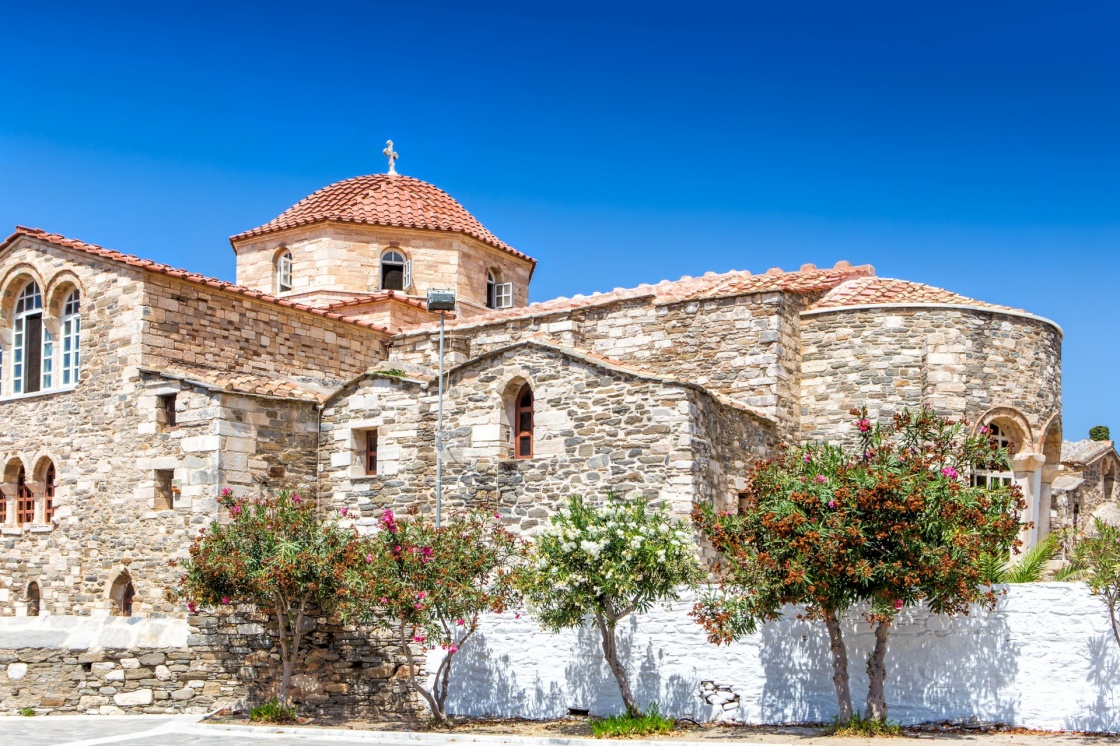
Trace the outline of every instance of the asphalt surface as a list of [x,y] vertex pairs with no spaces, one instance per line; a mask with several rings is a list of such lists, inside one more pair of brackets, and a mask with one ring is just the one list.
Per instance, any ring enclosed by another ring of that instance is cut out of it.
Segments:
[[[51,716],[45,717],[0,717],[0,746],[96,746],[118,744],[165,746],[284,746],[289,743],[304,746],[325,746],[330,744],[370,742],[361,736],[344,733],[330,734],[285,735],[264,729],[225,729],[196,724],[197,717],[129,716]],[[388,741],[380,741],[378,746],[397,746]],[[416,746],[402,741],[399,746]]]

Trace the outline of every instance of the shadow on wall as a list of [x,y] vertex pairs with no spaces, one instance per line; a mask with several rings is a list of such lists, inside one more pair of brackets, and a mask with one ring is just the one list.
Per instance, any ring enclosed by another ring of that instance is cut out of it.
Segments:
[[1120,678],[1120,654],[1115,640],[1110,632],[1087,640],[1086,645],[1086,655],[1089,665],[1087,681],[1095,692],[1095,697],[1091,702],[1083,699],[1080,703],[1082,714],[1066,718],[1063,728],[1069,730],[1099,730],[1104,722],[1115,728],[1115,716],[1120,695],[1114,685]]
[[[907,723],[952,718],[968,712],[988,721],[1013,722],[1018,697],[1013,689],[1017,671],[1017,653],[1005,619],[998,611],[948,619],[910,610],[899,615],[891,634],[887,658],[886,694],[891,718]],[[788,612],[784,620],[761,627],[760,661],[764,678],[759,711],[763,722],[821,722],[831,720],[837,713],[827,632],[822,622],[802,620]],[[873,629],[858,609],[847,612],[842,626],[847,650],[853,709],[863,711],[868,687],[866,660],[874,644]]]
[[[548,718],[565,716],[570,708],[588,709],[596,716],[622,712],[624,708],[615,679],[603,658],[599,630],[593,623],[555,635],[523,622],[514,624],[502,619],[491,619],[462,649],[456,660],[447,703],[448,711],[511,717]],[[656,701],[664,711],[706,717],[694,686],[680,674],[662,675],[657,646],[649,639],[640,657],[635,648],[638,619],[632,616],[619,625],[619,657],[627,661],[635,696],[643,707]],[[487,629],[491,630],[491,637],[501,641],[506,652],[495,650],[486,636]],[[529,661],[521,651],[533,650]]]

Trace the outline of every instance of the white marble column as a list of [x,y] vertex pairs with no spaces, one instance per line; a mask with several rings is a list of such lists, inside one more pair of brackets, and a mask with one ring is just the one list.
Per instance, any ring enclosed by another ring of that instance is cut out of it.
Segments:
[[[1038,453],[1023,453],[1012,457],[1012,468],[1014,476],[1014,483],[1020,486],[1026,506],[1021,517],[1022,524],[1027,524],[1021,529],[1019,537],[1022,542],[1021,551],[1025,551],[1039,541],[1041,485],[1041,472],[1046,460],[1045,455]],[[1048,529],[1048,505],[1047,507],[1047,531]]]

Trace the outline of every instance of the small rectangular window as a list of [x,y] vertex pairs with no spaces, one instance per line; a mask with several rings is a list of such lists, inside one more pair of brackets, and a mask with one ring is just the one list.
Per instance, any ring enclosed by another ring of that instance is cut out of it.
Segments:
[[155,491],[153,507],[156,511],[172,510],[174,507],[174,470],[169,469],[165,470],[155,470]]
[[745,492],[739,492],[737,496],[737,504],[738,514],[742,515],[746,512],[749,501],[749,494]]
[[172,429],[177,427],[177,394],[167,394],[159,396],[162,423],[165,429]]
[[495,307],[499,309],[511,308],[513,305],[513,284],[508,282],[496,285],[496,300]]
[[370,431],[365,434],[365,446],[364,459],[365,473],[368,475],[377,475],[377,452],[378,440],[376,431]]

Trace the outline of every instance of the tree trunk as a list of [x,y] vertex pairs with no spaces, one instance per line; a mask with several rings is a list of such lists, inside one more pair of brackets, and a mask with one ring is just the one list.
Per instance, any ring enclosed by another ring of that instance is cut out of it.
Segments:
[[1120,605],[1120,599],[1114,593],[1106,593],[1106,600],[1109,610],[1111,623],[1113,634],[1118,646],[1120,646],[1120,628],[1117,617],[1118,605]]
[[640,716],[641,712],[630,688],[625,669],[618,658],[617,649],[617,642],[615,636],[616,619],[608,618],[601,613],[596,613],[595,616],[601,635],[603,652],[608,665],[616,679],[628,715],[635,717]]
[[[400,642],[407,659],[409,682],[413,689],[422,696],[427,703],[434,719],[438,725],[446,724],[447,719],[440,702],[420,684],[415,675],[416,671],[414,658],[411,648],[411,641],[406,630],[405,622],[401,619],[399,626]],[[439,678],[438,670],[435,678],[438,684]]]
[[875,630],[875,644],[872,654],[868,657],[867,668],[869,679],[869,688],[866,703],[866,715],[867,719],[882,720],[887,719],[887,703],[885,698],[884,683],[886,673],[885,660],[888,639],[891,622],[889,619],[882,619],[877,624]]
[[281,596],[277,595],[274,600],[277,618],[277,632],[278,640],[281,650],[282,674],[277,696],[278,705],[285,707],[290,706],[289,699],[290,683],[293,666],[293,658],[288,642],[289,630],[286,611],[286,600]]
[[833,668],[833,681],[838,703],[838,719],[842,722],[847,722],[851,720],[853,714],[848,673],[848,662],[839,618],[834,610],[827,610],[824,617],[830,640],[830,650]]

